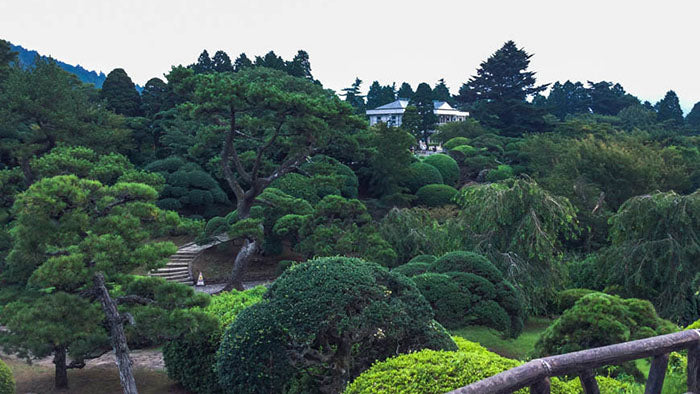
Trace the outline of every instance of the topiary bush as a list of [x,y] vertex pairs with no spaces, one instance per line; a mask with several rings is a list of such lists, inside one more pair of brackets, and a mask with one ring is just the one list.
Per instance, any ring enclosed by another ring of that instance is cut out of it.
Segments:
[[217,368],[220,383],[226,392],[247,393],[270,392],[289,392],[292,388],[299,392],[340,392],[347,383],[374,362],[396,354],[420,350],[425,348],[456,350],[456,346],[444,329],[434,319],[430,307],[412,282],[404,276],[394,274],[377,264],[354,258],[328,257],[315,259],[291,267],[275,282],[266,294],[263,301],[243,311],[227,330],[217,356]]
[[439,207],[452,203],[453,198],[457,195],[458,191],[451,186],[442,184],[432,184],[421,187],[416,193],[417,199],[417,204],[429,207]]
[[409,274],[416,273],[412,278],[423,295],[434,310],[436,320],[450,329],[469,325],[482,325],[493,328],[515,337],[522,331],[523,325],[524,313],[520,294],[503,276],[497,268],[484,256],[471,252],[458,251],[448,253],[430,264],[425,272],[421,272],[424,263],[418,262],[407,263],[394,269],[398,272]]
[[513,168],[509,165],[504,164],[500,164],[494,169],[489,170],[486,175],[485,179],[489,182],[495,182],[514,177],[514,172]]
[[410,262],[399,266],[392,269],[392,272],[400,273],[406,276],[411,277],[419,275],[427,272],[430,267],[430,263],[418,261]]
[[209,305],[204,308],[192,308],[189,313],[203,315],[199,325],[192,327],[188,333],[182,337],[167,343],[163,348],[163,356],[168,375],[172,379],[178,382],[186,389],[198,393],[219,393],[223,392],[218,382],[218,377],[215,372],[216,353],[220,345],[222,333],[235,319],[242,310],[261,301],[266,290],[265,286],[258,286],[252,289],[244,291],[233,291],[220,294],[211,298]]
[[416,162],[409,166],[406,178],[403,180],[402,185],[408,188],[411,193],[415,193],[423,186],[431,184],[443,184],[443,179],[439,170],[433,166],[429,164],[421,162]]
[[451,150],[459,146],[462,146],[467,145],[470,143],[470,139],[465,137],[456,137],[449,140],[443,144],[443,148],[447,150]]
[[653,306],[649,301],[636,299],[624,299],[616,296],[595,292],[584,296],[577,301],[572,308],[567,309],[559,318],[552,323],[540,337],[535,347],[536,353],[541,356],[566,353],[596,347],[604,346],[641,338],[674,332],[677,328],[669,321],[659,318]]
[[145,170],[161,174],[165,179],[165,186],[160,194],[157,204],[160,208],[175,210],[191,215],[200,215],[206,218],[214,217],[225,205],[231,204],[229,199],[216,180],[196,163],[188,162],[178,157],[171,157],[155,161],[146,166]]
[[[375,364],[352,382],[345,390],[344,394],[374,394],[391,393],[440,394],[454,390],[520,365],[520,361],[505,358],[489,351],[478,344],[456,337],[455,341],[459,347],[459,351],[443,351],[423,350],[419,352],[397,356]],[[607,377],[597,376],[596,379],[601,393],[608,394],[628,393],[638,387],[632,384],[621,382]],[[551,378],[551,394],[583,394],[579,379],[566,381],[558,378]],[[529,388],[524,388],[514,393],[529,393]]]
[[587,289],[575,288],[561,291],[557,293],[556,304],[556,308],[553,312],[556,314],[561,314],[568,309],[574,306],[577,301],[587,295],[593,293],[599,293],[596,291]]
[[415,263],[420,262],[432,264],[438,258],[433,255],[427,254],[421,254],[423,255],[418,255],[410,259],[407,263]]
[[8,366],[0,359],[0,394],[15,394],[15,382],[13,377],[12,372]]
[[460,173],[459,167],[456,161],[451,157],[445,154],[434,154],[427,157],[422,161],[425,163],[431,165],[438,169],[443,178],[443,182],[447,185],[454,186],[458,182]]

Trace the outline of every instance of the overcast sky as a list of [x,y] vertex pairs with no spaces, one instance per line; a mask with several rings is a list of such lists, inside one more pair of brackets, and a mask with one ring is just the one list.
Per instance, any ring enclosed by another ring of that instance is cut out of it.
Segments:
[[700,1],[596,0],[428,1],[334,0],[203,0],[193,1],[171,0],[0,0],[0,37],[71,64],[79,64],[87,69],[107,72],[117,67],[124,68],[134,81],[142,85],[153,76],[161,77],[173,65],[193,63],[203,48],[213,52],[223,48],[233,59],[243,51],[251,58],[271,50],[289,60],[299,48],[309,51],[313,75],[327,87],[337,90],[350,85],[356,76],[364,81],[364,90],[375,80],[385,83],[408,81],[415,87],[422,80],[432,84],[444,77],[453,94],[474,73],[479,64],[510,38],[534,55],[529,69],[536,71],[539,83],[572,80],[604,80],[620,82],[627,91],[645,100],[656,102],[671,88],[676,91],[686,112],[700,99],[700,52],[697,45],[700,29]]

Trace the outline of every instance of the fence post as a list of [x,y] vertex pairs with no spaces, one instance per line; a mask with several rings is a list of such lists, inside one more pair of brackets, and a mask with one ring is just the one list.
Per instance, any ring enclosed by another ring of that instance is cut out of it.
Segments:
[[669,354],[664,354],[653,357],[645,389],[645,394],[661,394],[669,359]]
[[700,394],[700,344],[697,343],[688,348],[688,357],[687,376],[688,392],[693,393]]
[[594,372],[591,370],[584,370],[579,376],[584,392],[584,394],[600,394],[600,393],[595,376]]
[[549,377],[545,377],[545,378],[536,382],[530,386],[530,394],[550,394],[550,379]]

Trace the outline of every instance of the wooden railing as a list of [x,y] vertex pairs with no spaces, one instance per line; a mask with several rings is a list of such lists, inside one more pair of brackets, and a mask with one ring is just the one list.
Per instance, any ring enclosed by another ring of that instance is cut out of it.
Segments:
[[533,360],[522,365],[450,392],[450,394],[491,394],[510,393],[529,386],[531,394],[550,394],[550,378],[563,375],[579,376],[585,394],[598,394],[599,390],[593,371],[597,368],[643,358],[653,357],[645,389],[645,394],[661,393],[667,367],[670,352],[688,349],[687,385],[689,393],[700,394],[700,330],[687,330],[681,332],[654,337]]

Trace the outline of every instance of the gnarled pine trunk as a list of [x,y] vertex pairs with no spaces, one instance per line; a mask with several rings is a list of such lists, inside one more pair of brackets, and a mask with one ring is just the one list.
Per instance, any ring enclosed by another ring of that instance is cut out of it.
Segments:
[[234,261],[234,266],[226,285],[222,291],[229,291],[233,289],[240,290],[244,290],[243,283],[243,278],[248,266],[256,251],[257,247],[257,241],[246,238]]
[[64,389],[68,388],[67,366],[66,361],[66,348],[63,346],[57,346],[54,350],[54,357],[53,361],[55,365],[55,381],[54,385],[56,389]]
[[129,351],[124,330],[123,324],[127,317],[119,314],[117,305],[111,297],[105,285],[104,276],[100,273],[96,273],[94,279],[95,289],[101,302],[106,318],[109,327],[111,343],[115,353],[116,362],[118,367],[121,385],[125,394],[138,394],[132,368],[132,361],[129,355]]

